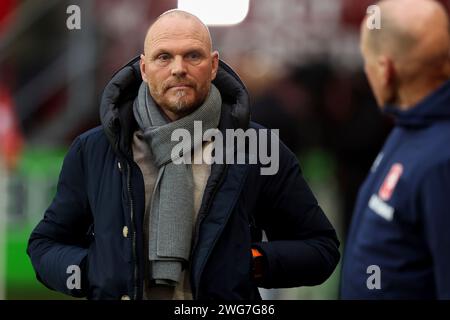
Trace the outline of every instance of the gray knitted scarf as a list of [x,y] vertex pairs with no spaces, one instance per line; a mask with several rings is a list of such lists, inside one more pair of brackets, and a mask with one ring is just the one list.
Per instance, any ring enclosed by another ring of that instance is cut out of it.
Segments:
[[[176,121],[170,122],[165,118],[150,95],[147,83],[143,82],[139,89],[138,95],[134,102],[133,109],[136,120],[143,133],[143,135],[151,150],[155,164],[159,171],[152,197],[150,202],[149,237],[150,278],[153,284],[174,286],[178,284],[183,267],[187,262],[189,258],[193,228],[194,205],[192,168],[190,164],[174,164],[171,155],[173,147],[181,142],[171,140],[172,132],[177,129],[186,129],[191,135],[191,147],[190,152],[202,144],[202,137],[194,136],[194,121],[202,121],[203,131],[217,127],[219,122],[222,100],[218,90],[212,83],[210,92],[203,104],[190,114]],[[183,157],[181,152],[178,159]]]

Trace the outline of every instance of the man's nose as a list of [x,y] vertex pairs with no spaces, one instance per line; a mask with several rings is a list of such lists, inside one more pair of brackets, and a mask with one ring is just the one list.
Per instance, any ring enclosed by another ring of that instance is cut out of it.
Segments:
[[176,56],[173,61],[172,64],[172,71],[171,69],[172,76],[180,77],[184,77],[185,76],[187,72],[185,62],[182,56]]

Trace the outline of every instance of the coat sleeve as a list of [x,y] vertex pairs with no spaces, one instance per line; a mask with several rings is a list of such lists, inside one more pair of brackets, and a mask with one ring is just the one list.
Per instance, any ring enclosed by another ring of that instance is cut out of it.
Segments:
[[450,200],[449,196],[450,184],[450,161],[448,161],[434,167],[425,175],[419,187],[420,191],[418,198],[421,204],[420,206],[423,219],[426,239],[431,255],[431,259],[433,264],[436,293],[436,298],[441,299],[450,299],[450,256],[447,251],[450,247]]
[[280,142],[279,155],[279,169],[276,174],[268,177],[262,191],[260,201],[262,214],[255,216],[256,222],[265,232],[268,241],[253,243],[253,245],[263,253],[264,261],[264,270],[262,278],[258,282],[258,286],[266,288],[281,288],[318,285],[326,280],[333,272],[340,258],[339,243],[335,230],[321,209],[303,177],[296,157]]
[[[51,289],[77,297],[82,297],[86,295],[86,258],[88,251],[88,230],[92,220],[85,189],[85,176],[83,166],[81,144],[78,137],[72,145],[64,160],[63,166],[60,174],[55,197],[41,220],[32,232],[28,244],[27,252],[30,258],[38,280]],[[76,266],[80,268],[79,278],[81,287],[77,289],[75,278],[70,276],[77,276]],[[68,282],[72,284],[68,286]]]

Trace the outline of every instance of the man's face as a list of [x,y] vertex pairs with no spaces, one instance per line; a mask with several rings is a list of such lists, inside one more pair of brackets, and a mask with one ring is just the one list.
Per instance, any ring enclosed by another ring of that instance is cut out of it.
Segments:
[[156,23],[151,29],[145,45],[145,56],[141,55],[141,69],[143,80],[148,83],[151,95],[155,101],[172,120],[178,119],[192,112],[203,103],[209,93],[211,82],[216,76],[218,65],[218,52],[211,52],[211,44],[205,28],[199,22],[181,17],[165,17]]

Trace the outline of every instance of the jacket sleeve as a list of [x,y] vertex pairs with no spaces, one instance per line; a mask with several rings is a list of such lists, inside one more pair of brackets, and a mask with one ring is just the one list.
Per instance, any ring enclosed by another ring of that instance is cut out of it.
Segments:
[[339,243],[335,230],[319,206],[313,194],[302,176],[299,164],[295,156],[280,142],[279,155],[279,169],[276,174],[267,178],[260,201],[264,207],[260,209],[263,214],[256,216],[256,222],[265,232],[268,241],[252,244],[263,253],[264,261],[264,270],[262,278],[258,282],[258,286],[266,288],[280,288],[317,285],[325,281],[333,272],[340,258]]
[[[87,272],[85,265],[88,249],[87,232],[92,219],[85,190],[85,176],[83,168],[81,144],[78,137],[74,142],[65,158],[58,182],[56,195],[44,216],[32,232],[28,244],[27,252],[30,258],[38,280],[51,289],[77,297],[85,297],[87,290],[86,286]],[[79,267],[81,287],[70,289],[75,284],[74,277],[68,278],[77,275],[76,267]],[[72,284],[68,286],[68,282]]]
[[431,255],[431,259],[433,264],[436,293],[436,298],[441,299],[450,299],[450,256],[448,253],[450,246],[450,200],[449,196],[450,184],[450,160],[435,167],[425,175],[419,187],[420,191],[419,197],[421,204],[420,208],[422,212],[426,239]]

